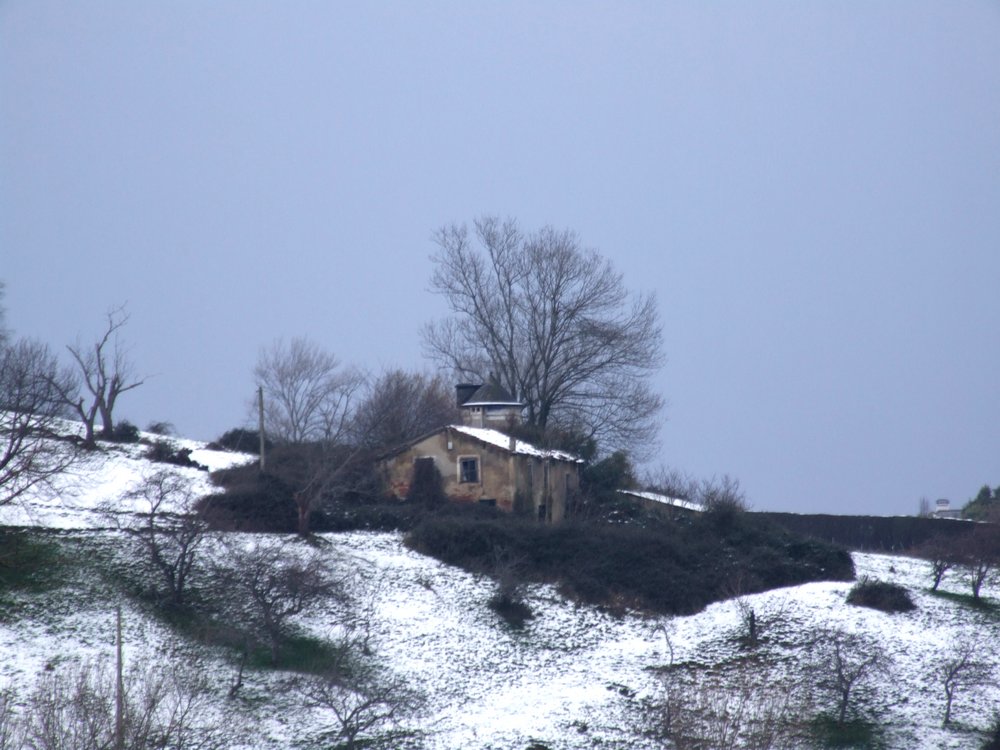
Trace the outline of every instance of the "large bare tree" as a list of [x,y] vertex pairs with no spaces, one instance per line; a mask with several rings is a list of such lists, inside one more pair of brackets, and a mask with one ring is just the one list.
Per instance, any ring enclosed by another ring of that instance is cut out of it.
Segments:
[[58,416],[62,405],[61,392],[72,387],[72,373],[59,367],[55,357],[46,345],[29,340],[20,340],[8,345],[0,344],[0,504],[6,504],[33,488],[47,483],[70,465],[75,458],[71,445],[55,441]]
[[279,339],[260,352],[254,372],[257,383],[264,391],[266,429],[270,438],[282,442],[297,444],[320,441],[339,441],[349,430],[355,396],[364,382],[362,374],[351,368],[343,367],[337,358],[306,338],[297,337],[288,342]]
[[[76,368],[78,381],[73,388],[66,389],[61,393],[63,402],[78,415],[85,428],[84,444],[90,446],[95,443],[95,421],[99,415],[102,422],[101,436],[107,439],[112,438],[114,431],[113,414],[119,397],[124,393],[137,388],[144,383],[144,378],[136,375],[126,350],[119,338],[119,332],[128,322],[129,316],[123,305],[107,311],[104,332],[89,347],[78,342],[67,346]],[[79,395],[85,390],[86,396]]]
[[453,315],[423,328],[425,352],[460,376],[484,381],[492,377],[526,404],[525,422],[544,431],[550,428],[573,431],[598,440],[607,449],[628,449],[641,454],[655,437],[663,401],[648,382],[662,362],[662,335],[654,296],[631,294],[609,260],[582,246],[574,232],[544,228],[532,234],[523,234],[514,220],[485,217],[475,221],[473,237],[465,225],[450,225],[439,230],[434,238],[438,246],[430,289],[446,298]]

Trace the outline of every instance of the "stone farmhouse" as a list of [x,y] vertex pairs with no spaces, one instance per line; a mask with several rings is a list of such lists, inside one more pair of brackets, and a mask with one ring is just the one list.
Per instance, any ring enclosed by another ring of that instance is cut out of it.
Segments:
[[484,504],[533,517],[544,522],[557,523],[565,517],[579,490],[583,460],[566,452],[543,449],[504,433],[494,426],[506,426],[519,419],[522,405],[496,384],[485,386],[461,384],[456,387],[457,404],[461,407],[465,424],[445,426],[410,441],[379,459],[379,469],[387,491],[400,500],[408,497],[419,462],[430,462],[441,476],[444,493],[452,501]]

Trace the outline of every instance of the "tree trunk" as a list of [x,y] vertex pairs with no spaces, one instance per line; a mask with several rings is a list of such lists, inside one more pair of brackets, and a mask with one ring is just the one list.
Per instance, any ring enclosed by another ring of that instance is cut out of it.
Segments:
[[101,436],[105,439],[111,440],[113,436],[113,423],[111,411],[105,403],[99,403],[99,410],[102,422]]
[[309,534],[309,524],[311,508],[311,504],[306,497],[296,493],[295,498],[297,510],[297,532],[300,537],[307,537]]
[[946,728],[950,725],[950,715],[952,707],[953,697],[952,691],[948,690],[946,693],[946,705],[943,722],[942,726]]

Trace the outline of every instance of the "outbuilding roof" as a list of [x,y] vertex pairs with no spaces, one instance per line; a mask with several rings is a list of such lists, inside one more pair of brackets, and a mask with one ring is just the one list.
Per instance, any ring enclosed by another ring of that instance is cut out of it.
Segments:
[[654,502],[661,504],[695,512],[702,512],[706,509],[702,504],[653,492],[628,490],[621,489],[617,491],[622,494]]

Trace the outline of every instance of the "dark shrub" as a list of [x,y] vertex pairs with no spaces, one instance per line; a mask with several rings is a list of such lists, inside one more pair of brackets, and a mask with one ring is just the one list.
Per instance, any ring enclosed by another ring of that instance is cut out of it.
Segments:
[[816,542],[805,542],[753,520],[750,514],[738,514],[726,533],[721,533],[712,519],[697,519],[686,525],[662,525],[648,528],[630,524],[567,522],[553,527],[502,515],[489,519],[458,512],[425,517],[406,537],[412,548],[476,572],[493,574],[493,562],[499,549],[521,564],[524,580],[554,582],[572,599],[607,606],[616,611],[631,608],[674,614],[692,613],[727,596],[727,583],[740,574],[747,580],[746,593],[810,581],[853,578],[853,566],[847,552]]
[[942,537],[960,544],[963,537],[972,531],[974,524],[957,523],[953,520],[912,516],[883,517],[879,516],[846,516],[832,515],[761,512],[753,514],[765,518],[796,534],[803,534],[853,549],[898,552],[912,549],[935,537]]
[[915,605],[906,589],[900,585],[864,577],[854,585],[847,596],[847,603],[867,607],[890,613],[909,611],[915,609]]
[[412,482],[407,500],[412,503],[431,509],[441,507],[447,500],[444,493],[442,477],[433,460],[418,459],[414,462]]
[[589,490],[605,490],[612,491],[634,487],[636,483],[634,467],[625,452],[618,451],[598,462],[588,465],[583,471],[583,480]]
[[161,436],[170,436],[174,434],[175,430],[174,425],[167,421],[153,421],[148,424],[145,430],[146,432]]
[[994,718],[989,730],[986,742],[982,745],[981,750],[1000,750],[1000,714],[994,716]]
[[359,530],[386,531],[405,531],[415,526],[426,513],[425,507],[392,498],[377,502],[353,502],[346,500],[326,504],[321,511],[313,514],[309,527],[319,532],[328,531],[337,532]]
[[[228,431],[209,446],[217,449],[254,454],[259,453],[260,444],[259,431],[242,428],[236,428]],[[273,443],[265,438],[265,451],[270,452],[273,447]]]
[[132,423],[126,420],[121,420],[114,425],[112,432],[112,440],[116,442],[125,443],[135,443],[139,441],[140,436],[138,427]]
[[207,472],[207,467],[190,459],[191,449],[178,447],[169,440],[160,439],[154,442],[145,453],[145,457],[151,461],[186,467],[195,468]]
[[295,532],[297,528],[297,512],[293,497],[293,488],[278,477],[268,474],[255,476],[254,480],[227,487],[227,492],[208,496],[199,501],[198,510],[214,530],[287,533]]
[[516,629],[523,628],[527,621],[533,618],[534,614],[526,602],[517,598],[512,598],[499,591],[488,600],[488,606],[501,617],[511,626]]

